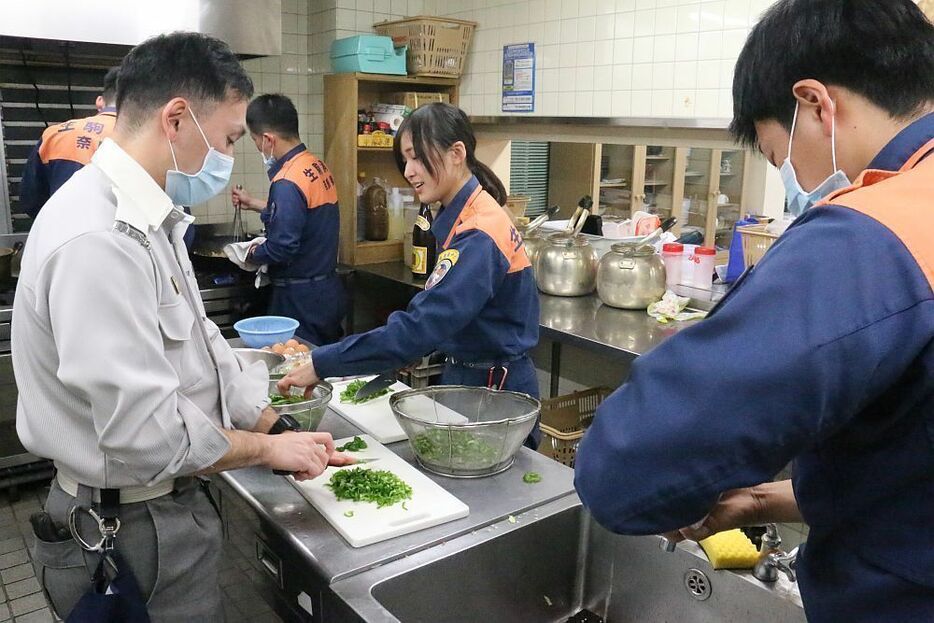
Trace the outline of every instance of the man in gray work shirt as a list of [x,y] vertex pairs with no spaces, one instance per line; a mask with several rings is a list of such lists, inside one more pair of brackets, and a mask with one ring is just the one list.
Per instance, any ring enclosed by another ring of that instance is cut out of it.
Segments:
[[[117,93],[118,119],[112,138],[105,140],[91,161],[53,196],[36,219],[26,245],[14,305],[12,337],[13,361],[19,393],[16,430],[29,452],[52,459],[58,471],[45,508],[57,526],[66,526],[68,510],[82,498],[99,499],[99,489],[120,489],[120,527],[115,544],[139,582],[152,621],[223,621],[217,578],[222,523],[194,475],[258,464],[295,473],[298,479],[314,478],[330,463],[343,462],[328,433],[278,433],[283,425],[268,405],[268,375],[262,362],[247,366],[237,358],[206,315],[182,238],[192,219],[177,206],[201,203],[225,188],[233,163],[233,145],[244,133],[245,110],[254,86],[227,44],[199,34],[176,33],[151,39],[133,49],[122,63]],[[58,615],[65,617],[89,586],[88,577],[96,561],[69,539],[57,542],[37,541],[34,553],[37,575]],[[90,528],[84,538],[93,543],[100,537]]]

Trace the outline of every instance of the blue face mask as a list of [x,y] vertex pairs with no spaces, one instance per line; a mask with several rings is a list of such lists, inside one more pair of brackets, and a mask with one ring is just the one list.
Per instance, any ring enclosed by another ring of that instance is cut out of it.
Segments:
[[169,143],[175,169],[167,171],[165,191],[176,205],[189,206],[200,204],[222,192],[229,182],[235,158],[220,153],[211,146],[193,113],[189,107],[190,113],[204,140],[208,147],[201,169],[196,174],[188,174],[179,170],[172,143]]
[[788,155],[780,167],[780,172],[786,192],[787,203],[789,212],[797,218],[816,203],[834,191],[850,186],[851,182],[845,172],[837,168],[835,152],[835,115],[832,119],[832,156],[834,173],[822,182],[813,190],[809,192],[804,191],[798,181],[791,160],[792,141],[798,112],[797,103],[789,138]]
[[[269,156],[266,156],[264,149],[261,149],[261,153],[265,169],[267,172],[276,164],[276,159],[271,152]],[[262,145],[265,145],[265,138],[264,136]]]

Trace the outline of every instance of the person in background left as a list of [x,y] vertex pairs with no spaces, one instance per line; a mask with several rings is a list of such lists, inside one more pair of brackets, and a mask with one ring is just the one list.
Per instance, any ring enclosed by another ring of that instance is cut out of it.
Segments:
[[264,94],[255,98],[246,109],[246,120],[251,138],[261,155],[271,183],[267,200],[256,199],[239,186],[231,190],[233,205],[259,212],[266,229],[266,241],[250,248],[249,261],[257,265],[268,265],[273,291],[269,307],[269,314],[291,317],[299,321],[298,336],[318,346],[335,342],[343,336],[341,323],[346,311],[345,289],[336,273],[339,237],[339,210],[335,182],[326,164],[308,151],[300,139],[297,111],[289,98],[280,94]]
[[119,67],[113,67],[105,74],[102,93],[96,99],[97,114],[86,118],[74,119],[46,128],[24,167],[19,196],[22,210],[34,219],[50,196],[68,180],[77,171],[90,162],[91,158],[104,139],[112,134],[116,119],[116,92]]

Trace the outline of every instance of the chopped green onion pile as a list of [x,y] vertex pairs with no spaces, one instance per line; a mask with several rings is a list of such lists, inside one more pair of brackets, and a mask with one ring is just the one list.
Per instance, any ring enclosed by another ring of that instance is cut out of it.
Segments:
[[387,388],[364,398],[360,399],[356,398],[356,392],[368,382],[362,379],[358,379],[349,383],[339,396],[342,403],[361,404],[387,394],[393,391],[391,388]]
[[400,501],[411,499],[412,495],[412,488],[392,472],[384,470],[372,470],[359,467],[350,469],[344,469],[336,472],[326,486],[332,490],[338,500],[346,500],[370,502],[376,503],[379,508],[390,506]]
[[415,449],[422,458],[431,461],[449,461],[453,463],[474,466],[488,465],[496,462],[500,456],[498,450],[490,445],[486,441],[467,431],[442,430],[437,429],[427,431],[416,436],[414,440]]
[[537,472],[526,472],[522,477],[523,482],[531,484],[540,482],[542,478]]
[[341,452],[349,451],[354,452],[360,451],[368,447],[367,443],[359,436],[354,436],[353,440],[348,442],[341,446],[336,448],[336,451]]

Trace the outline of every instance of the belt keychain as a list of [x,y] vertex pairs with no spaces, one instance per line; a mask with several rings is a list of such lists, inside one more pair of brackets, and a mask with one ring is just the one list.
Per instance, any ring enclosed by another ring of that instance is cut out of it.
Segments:
[[[101,497],[100,514],[92,508],[88,508],[78,505],[71,507],[68,517],[68,526],[75,541],[86,551],[107,554],[114,549],[114,539],[120,528],[121,524],[117,514],[119,503],[119,490],[113,489],[101,489]],[[85,512],[92,517],[96,523],[101,536],[100,540],[94,545],[87,542],[81,535],[78,526],[77,515],[79,511]]]
[[[508,375],[508,368],[505,366],[499,365],[501,366],[494,366],[489,368],[488,375],[488,379],[487,388],[492,389],[502,390],[504,386],[506,379]],[[498,387],[494,387],[494,373],[497,368],[502,370],[503,374]]]
[[[125,564],[119,549],[115,547],[115,538],[122,525],[118,516],[120,509],[120,491],[116,489],[100,489],[100,506],[96,512],[91,504],[91,490],[83,485],[79,485],[78,503],[69,510],[68,523],[72,536],[83,550],[98,554],[98,562],[90,578],[90,587],[80,598],[66,618],[66,623],[150,623],[146,599],[142,595],[138,582],[131,568]],[[78,518],[80,512],[87,513],[96,522],[101,538],[96,544],[88,543],[80,534]]]
[[[90,553],[95,553],[99,555],[99,561],[91,578],[92,584],[102,590],[119,571],[114,554],[114,540],[122,525],[118,516],[119,502],[119,489],[101,489],[100,494],[101,500],[99,513],[92,508],[79,505],[72,506],[68,515],[68,526],[73,539],[78,543],[81,548]],[[85,512],[96,522],[100,536],[100,540],[93,544],[87,542],[81,534],[78,524],[78,512]],[[111,569],[107,574],[106,566]]]

